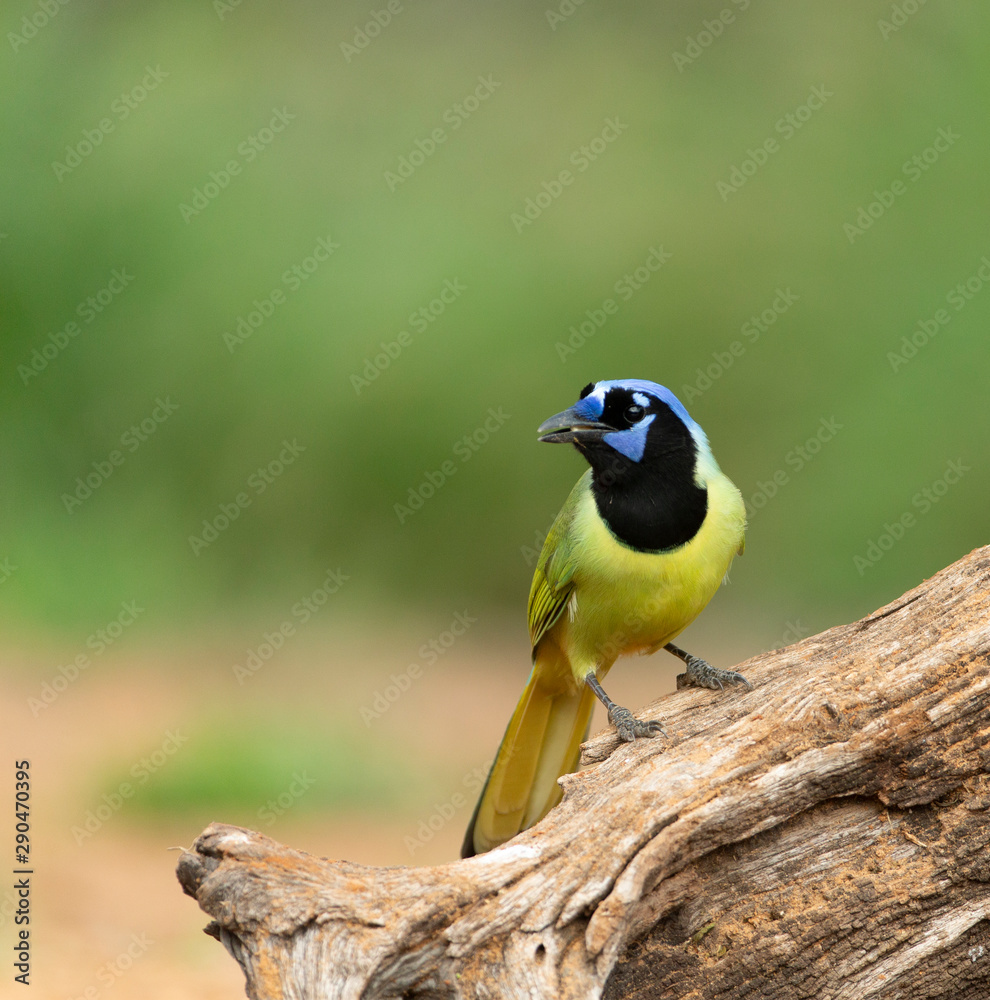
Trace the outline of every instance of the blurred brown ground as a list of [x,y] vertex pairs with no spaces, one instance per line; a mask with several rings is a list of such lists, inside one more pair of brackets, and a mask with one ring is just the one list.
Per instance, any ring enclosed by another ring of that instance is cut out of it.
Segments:
[[[53,650],[7,650],[3,660],[10,665],[0,686],[0,726],[15,757],[31,759],[34,861],[32,939],[34,955],[30,996],[40,1000],[238,998],[244,995],[241,971],[218,943],[201,932],[207,918],[175,881],[176,846],[190,844],[209,820],[229,821],[223,810],[168,819],[130,815],[127,802],[93,835],[77,846],[72,829],[100,799],[102,777],[115,762],[124,769],[155,746],[168,729],[183,731],[220,707],[250,715],[263,705],[284,712],[326,704],[328,719],[347,709],[359,712],[431,630],[410,626],[373,638],[327,634],[285,651],[240,688],[232,679],[230,648],[131,650],[105,656],[34,719],[26,704],[60,660]],[[492,756],[528,671],[528,653],[522,628],[513,637],[464,636],[375,722],[362,730],[370,741],[390,741],[425,779],[418,805],[384,812],[288,812],[274,823],[253,825],[276,839],[313,854],[376,865],[437,864],[455,859],[474,799],[461,779]],[[609,677],[608,690],[619,702],[638,709],[673,688],[678,663],[670,656],[621,660]],[[727,666],[751,651],[735,636],[715,641],[696,623],[692,647]],[[431,839],[411,855],[407,839],[459,790],[464,802]],[[9,974],[0,979],[0,996],[22,996]],[[0,936],[10,942],[14,928],[6,906]],[[12,843],[11,818],[3,816],[3,842]],[[197,753],[192,739],[179,752]],[[592,731],[606,724],[599,712]],[[12,898],[0,889],[0,907]],[[360,664],[360,670],[340,669],[346,663]],[[108,962],[126,967],[114,975]]]

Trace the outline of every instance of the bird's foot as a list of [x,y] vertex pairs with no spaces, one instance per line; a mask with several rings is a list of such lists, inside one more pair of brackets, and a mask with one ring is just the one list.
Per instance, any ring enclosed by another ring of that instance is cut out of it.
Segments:
[[658,734],[666,735],[660,722],[656,721],[641,721],[635,718],[630,710],[616,704],[606,693],[594,673],[589,673],[585,678],[585,682],[592,690],[607,710],[609,722],[615,727],[622,740],[629,742],[641,737],[651,738]]
[[608,716],[609,721],[616,729],[621,739],[627,742],[631,742],[638,738],[644,737],[651,738],[659,734],[666,736],[661,723],[655,720],[643,721],[635,718],[629,709],[614,704],[609,708]]
[[716,668],[703,659],[688,654],[684,660],[686,667],[686,673],[678,675],[677,680],[678,689],[689,686],[697,686],[715,690],[724,690],[725,685],[743,684],[747,689],[752,690],[752,684],[741,674],[737,672]]

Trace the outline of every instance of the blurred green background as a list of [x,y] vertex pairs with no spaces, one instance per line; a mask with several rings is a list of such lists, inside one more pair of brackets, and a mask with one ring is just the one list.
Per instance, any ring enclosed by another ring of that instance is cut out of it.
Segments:
[[[0,589],[3,624],[10,633],[86,634],[114,617],[122,601],[138,600],[145,632],[204,629],[296,602],[338,565],[350,578],[336,603],[350,613],[495,605],[522,619],[530,569],[522,552],[549,523],[583,465],[576,455],[537,445],[534,428],[594,378],[638,376],[664,382],[682,396],[711,365],[718,377],[687,401],[727,472],[750,498],[781,469],[789,480],[753,517],[746,557],[737,564],[725,609],[774,630],[794,616],[816,628],[867,612],[987,539],[987,293],[954,312],[945,295],[974,274],[990,249],[986,106],[990,98],[983,11],[934,4],[893,20],[889,3],[565,4],[552,19],[541,5],[405,2],[392,12],[363,5],[98,4],[67,7],[3,58],[3,238],[0,242],[4,350],[2,555],[16,568]],[[854,562],[957,459],[971,470],[880,560],[861,572]],[[448,458],[457,473],[404,524],[393,508]],[[952,321],[896,371],[888,355],[941,307]],[[556,346],[609,296],[620,310],[564,361]],[[245,491],[251,505],[198,555],[188,540]],[[843,226],[899,179],[906,191],[853,241]],[[490,406],[510,417],[467,462],[452,447],[483,424]],[[661,246],[670,260],[626,301],[613,288]],[[276,288],[283,301],[242,344],[223,338]],[[259,495],[246,484],[278,456],[286,439],[306,449]],[[77,311],[117,270],[132,278],[88,324]],[[439,317],[415,329],[408,320],[451,280],[464,289]],[[363,388],[351,379],[404,329],[412,340]],[[527,226],[512,222],[566,168],[574,181]],[[740,333],[748,319],[772,307],[780,289],[797,298],[755,341]],[[325,238],[340,247],[293,288],[281,279]],[[826,418],[842,426],[808,463],[791,454]],[[146,441],[122,436],[154,413],[159,398],[176,408]],[[37,372],[31,362],[74,319],[81,330]],[[611,118],[626,127],[592,159],[580,154]],[[79,504],[64,500],[93,471],[98,488]],[[102,481],[98,468],[116,448],[124,462]],[[102,120],[113,125],[88,154],[85,142]],[[405,179],[388,181],[410,157],[423,162]],[[902,166],[919,154],[924,167],[913,181]],[[766,139],[778,145],[749,176]],[[211,188],[230,160],[240,173]],[[278,110],[281,132],[262,132]]]
[[[740,0],[537,4],[402,0],[278,6],[247,2],[8,4],[0,69],[0,324],[3,390],[0,394],[0,643],[9,749],[45,767],[40,827],[65,893],[47,914],[54,951],[114,956],[142,926],[166,942],[125,990],[153,997],[155,961],[181,963],[196,919],[171,882],[162,843],[187,843],[210,818],[269,829],[265,802],[283,802],[287,824],[318,818],[305,835],[277,825],[272,835],[336,855],[389,864],[449,859],[528,664],[524,604],[541,539],[584,465],[573,450],[538,445],[535,428],[594,379],[636,377],[664,382],[684,400],[752,509],[745,556],[690,636],[692,649],[724,666],[873,610],[988,540],[988,379],[990,368],[989,10],[974,5]],[[616,698],[637,708],[670,686],[674,665],[655,659],[615,670]],[[78,862],[110,851],[145,925]],[[72,832],[126,781],[137,787],[118,815],[81,843]],[[33,704],[80,654],[91,660],[51,703]],[[84,969],[52,986],[51,996],[79,995],[93,975]],[[447,825],[416,854],[408,840],[439,814]],[[441,641],[459,612],[478,619],[453,648]]]

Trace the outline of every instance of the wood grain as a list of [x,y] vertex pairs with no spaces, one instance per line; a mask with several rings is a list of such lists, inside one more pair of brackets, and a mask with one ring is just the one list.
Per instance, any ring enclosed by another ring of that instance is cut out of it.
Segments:
[[565,799],[541,823],[489,854],[432,868],[377,868],[315,858],[238,827],[211,824],[179,861],[178,880],[212,919],[207,931],[220,939],[246,972],[248,995],[255,998],[661,998],[943,998],[990,999],[990,546],[977,550],[871,616],[739,664],[755,690],[719,693],[685,687],[640,714],[663,721],[670,738],[620,743],[611,728],[586,743],[582,760],[595,766],[562,779]]

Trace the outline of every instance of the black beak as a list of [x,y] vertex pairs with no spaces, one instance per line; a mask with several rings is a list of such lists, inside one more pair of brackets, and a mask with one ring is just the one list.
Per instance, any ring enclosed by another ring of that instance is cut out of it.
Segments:
[[616,429],[604,423],[589,420],[575,412],[573,407],[553,416],[542,423],[538,429],[539,441],[547,443],[574,443],[600,441],[606,433],[612,432]]

